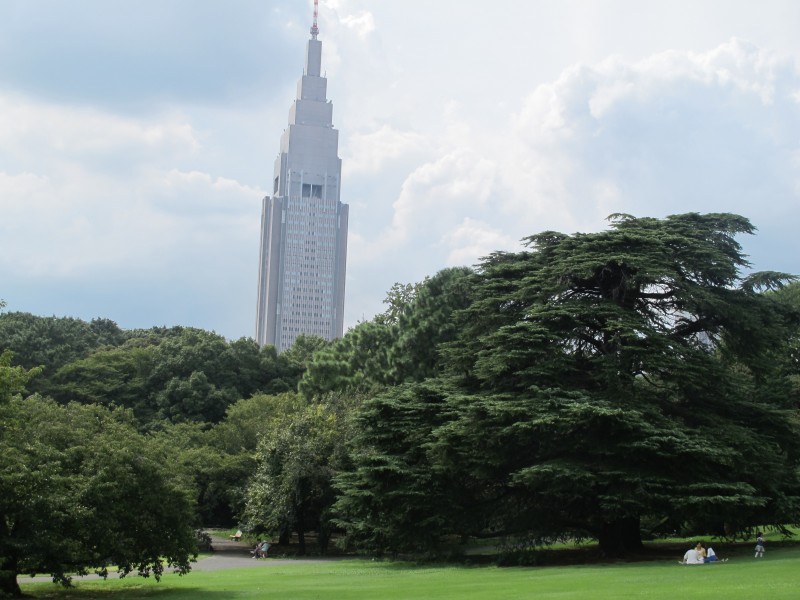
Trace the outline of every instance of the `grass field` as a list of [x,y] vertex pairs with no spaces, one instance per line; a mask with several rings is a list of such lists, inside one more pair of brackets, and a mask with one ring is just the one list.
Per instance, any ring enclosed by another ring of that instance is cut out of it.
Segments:
[[757,560],[749,553],[735,556],[725,564],[680,567],[676,561],[668,561],[568,566],[503,568],[484,566],[416,566],[405,563],[340,560],[322,564],[296,563],[259,568],[192,573],[184,577],[166,575],[160,583],[135,577],[122,580],[80,581],[73,590],[64,590],[50,583],[25,583],[25,578],[19,578],[24,592],[38,599],[53,598],[128,600],[142,598],[169,600],[285,599],[290,600],[379,600],[414,599],[437,600],[570,599],[600,599],[640,598],[669,600],[701,598],[729,600],[763,598],[771,600],[800,598],[800,547],[772,548],[766,558]]

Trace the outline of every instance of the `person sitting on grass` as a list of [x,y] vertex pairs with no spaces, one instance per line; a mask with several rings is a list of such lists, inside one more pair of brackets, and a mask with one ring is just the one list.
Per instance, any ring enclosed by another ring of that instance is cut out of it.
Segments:
[[705,559],[707,555],[706,550],[703,546],[701,542],[698,542],[695,548],[698,554],[698,558],[699,558],[701,562],[705,562]]
[[684,555],[683,560],[678,562],[682,564],[691,565],[700,564],[704,564],[703,560],[700,556],[696,548],[689,548]]
[[728,559],[719,559],[712,547],[707,548],[706,558],[704,560],[705,563],[723,562],[727,562]]
[[697,546],[702,546],[699,544],[694,548],[687,550],[682,561],[679,561],[680,564],[686,564],[690,565],[720,562],[726,562],[727,559],[720,560],[711,546],[707,550],[703,549],[706,555],[705,558],[701,556],[701,553],[697,550]]
[[260,556],[262,542],[260,540],[258,541],[257,541],[256,545],[253,550],[249,551],[253,556],[253,558],[259,558]]

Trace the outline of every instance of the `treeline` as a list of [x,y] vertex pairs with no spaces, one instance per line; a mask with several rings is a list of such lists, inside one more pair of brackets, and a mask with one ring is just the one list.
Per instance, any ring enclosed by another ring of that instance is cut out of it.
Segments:
[[305,368],[304,364],[319,344],[319,340],[304,339],[289,352],[279,356],[271,346],[260,350],[252,339],[243,338],[230,343],[217,334],[197,329],[180,327],[123,331],[113,321],[97,318],[89,323],[73,318],[38,317],[25,313],[6,313],[0,316],[0,340],[3,348],[13,351],[14,363],[29,369],[41,366],[43,371],[29,384],[29,391],[49,396],[63,403],[74,401],[129,408],[145,429],[163,422],[218,423],[232,403],[259,393],[275,394],[294,390]]
[[377,553],[438,553],[470,538],[503,537],[524,551],[542,542],[568,537],[597,539],[606,554],[637,551],[643,537],[676,531],[735,536],[757,526],[800,522],[800,288],[792,275],[770,272],[742,275],[749,266],[735,236],[754,233],[751,223],[736,214],[691,214],[656,219],[615,215],[608,230],[590,235],[546,232],[526,238],[523,252],[490,254],[475,268],[449,268],[416,284],[396,284],[386,296],[386,311],[330,343],[306,336],[280,355],[247,339],[228,341],[213,333],[187,328],[122,331],[113,322],[34,317],[23,313],[0,313],[0,349],[6,350],[6,378],[15,381],[16,410],[39,403],[50,412],[92,410],[127,425],[168,468],[170,485],[187,497],[197,525],[232,525],[287,540],[296,533],[303,552],[306,532],[315,531],[323,551],[333,533],[348,548]]

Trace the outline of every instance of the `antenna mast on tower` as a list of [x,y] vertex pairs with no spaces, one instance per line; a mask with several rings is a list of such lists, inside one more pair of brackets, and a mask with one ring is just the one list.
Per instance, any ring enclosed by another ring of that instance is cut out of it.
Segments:
[[316,40],[318,35],[319,31],[317,23],[318,13],[318,0],[314,0],[313,23],[310,32],[312,36],[312,39]]

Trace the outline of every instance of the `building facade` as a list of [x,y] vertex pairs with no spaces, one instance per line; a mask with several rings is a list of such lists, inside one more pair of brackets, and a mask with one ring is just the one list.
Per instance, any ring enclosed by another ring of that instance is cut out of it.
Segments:
[[304,74],[298,83],[296,99],[290,109],[288,127],[282,134],[279,153],[275,161],[272,195],[263,198],[256,324],[256,341],[261,345],[273,345],[280,351],[290,348],[299,334],[313,334],[329,340],[342,336],[349,206],[340,202],[341,160],[338,156],[338,133],[332,123],[332,104],[327,98],[327,79],[321,75],[321,43],[317,38],[316,14],[307,48]]

